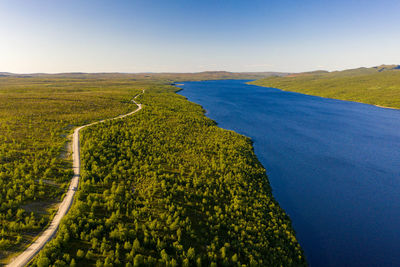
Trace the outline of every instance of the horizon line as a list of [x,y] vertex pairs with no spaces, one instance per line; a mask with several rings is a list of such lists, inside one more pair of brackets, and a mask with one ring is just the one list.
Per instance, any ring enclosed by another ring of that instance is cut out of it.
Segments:
[[306,71],[302,71],[298,72],[294,71],[275,71],[271,70],[265,71],[239,71],[217,70],[211,70],[188,72],[167,71],[155,72],[150,71],[136,72],[126,72],[114,71],[106,72],[108,71],[98,72],[88,72],[78,71],[56,72],[30,72],[22,73],[2,71],[1,70],[0,74],[21,75],[43,75],[50,74],[48,75],[69,74],[190,74],[210,72],[215,72],[238,73],[284,73],[289,74],[300,73],[315,72],[319,71],[332,72],[348,70],[366,68],[373,68],[383,66],[400,66],[400,64],[379,64],[381,65],[366,66],[362,66],[354,68],[343,68],[332,70],[321,69],[317,69]]

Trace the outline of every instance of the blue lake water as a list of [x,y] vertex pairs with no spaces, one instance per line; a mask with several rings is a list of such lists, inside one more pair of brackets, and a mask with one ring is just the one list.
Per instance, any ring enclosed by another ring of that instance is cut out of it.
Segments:
[[220,127],[232,130],[252,138],[257,156],[266,169],[275,197],[291,218],[300,243],[311,266],[400,266],[400,110],[385,109],[365,104],[329,99],[245,84],[245,80],[224,80],[220,81],[185,82],[181,87],[185,90],[178,92],[207,109],[206,115],[217,122]]

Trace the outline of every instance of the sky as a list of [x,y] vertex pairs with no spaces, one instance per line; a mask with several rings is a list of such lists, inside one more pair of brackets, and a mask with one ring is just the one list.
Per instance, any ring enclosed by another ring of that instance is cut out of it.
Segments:
[[282,0],[278,1],[258,0],[134,0],[127,1],[111,0],[0,0],[0,72],[27,73],[45,72],[49,73],[68,72],[194,72],[220,70],[241,72],[264,71],[299,72],[321,69],[336,70],[384,64],[400,64],[400,0]]

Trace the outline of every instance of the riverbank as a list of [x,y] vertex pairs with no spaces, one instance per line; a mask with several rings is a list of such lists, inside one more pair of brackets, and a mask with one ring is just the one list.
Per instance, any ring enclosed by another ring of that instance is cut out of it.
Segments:
[[399,110],[400,108],[392,107],[383,106],[379,105],[374,105],[374,106],[382,108],[389,109]]
[[285,91],[289,91],[328,98],[358,102],[373,105],[384,108],[400,109],[400,69],[393,66],[385,66],[387,67],[365,68],[326,73],[312,73],[292,75],[284,77],[271,77],[250,82],[250,84],[266,87],[278,88]]
[[221,81],[187,82],[180,93],[190,100],[203,106],[208,112],[207,116],[216,121],[219,127],[231,130],[252,138],[255,154],[266,169],[274,196],[281,206],[290,217],[298,239],[311,266],[398,266],[400,262],[398,255],[390,252],[399,250],[400,246],[396,238],[400,233],[400,229],[392,222],[400,220],[400,213],[397,205],[400,192],[400,183],[398,179],[400,151],[400,118],[398,110],[384,109],[355,102],[340,101],[246,84],[247,81],[225,80]]

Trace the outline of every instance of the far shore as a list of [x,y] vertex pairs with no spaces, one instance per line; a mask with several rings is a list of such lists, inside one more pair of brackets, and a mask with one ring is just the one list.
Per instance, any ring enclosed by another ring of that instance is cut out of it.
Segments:
[[374,106],[387,109],[391,109],[400,110],[400,108],[393,107],[389,107],[378,105],[374,105]]

